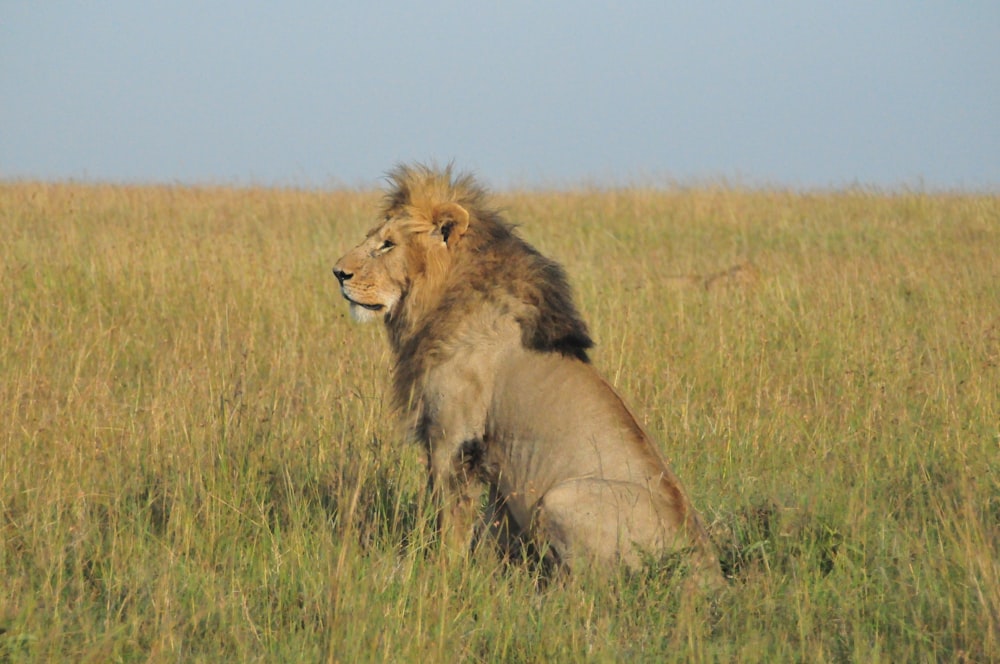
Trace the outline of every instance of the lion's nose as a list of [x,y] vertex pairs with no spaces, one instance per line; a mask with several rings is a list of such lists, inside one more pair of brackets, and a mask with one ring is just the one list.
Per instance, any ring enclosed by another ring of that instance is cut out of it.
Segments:
[[342,284],[353,276],[353,273],[349,273],[336,267],[333,268],[333,273],[338,280],[340,284]]

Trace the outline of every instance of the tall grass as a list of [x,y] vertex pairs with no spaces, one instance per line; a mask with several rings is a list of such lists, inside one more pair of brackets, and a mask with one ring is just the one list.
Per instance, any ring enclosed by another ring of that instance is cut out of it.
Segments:
[[852,191],[818,194],[716,188],[503,194],[497,199],[531,242],[566,266],[598,343],[594,362],[623,392],[663,448],[710,525],[732,583],[716,597],[691,597],[664,566],[600,581],[575,577],[544,585],[530,568],[503,568],[485,551],[459,567],[437,557],[418,452],[402,443],[385,400],[389,356],[380,328],[350,325],[328,268],[371,224],[377,193],[92,186],[0,183],[0,661],[243,660],[300,661],[984,661],[1000,659],[1000,199],[988,196]]

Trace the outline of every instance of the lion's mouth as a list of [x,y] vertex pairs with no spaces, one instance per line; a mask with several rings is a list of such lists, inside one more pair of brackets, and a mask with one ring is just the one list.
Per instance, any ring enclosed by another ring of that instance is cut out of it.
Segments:
[[344,298],[353,306],[358,306],[364,309],[375,312],[382,311],[386,306],[382,304],[369,304],[357,301],[344,294]]

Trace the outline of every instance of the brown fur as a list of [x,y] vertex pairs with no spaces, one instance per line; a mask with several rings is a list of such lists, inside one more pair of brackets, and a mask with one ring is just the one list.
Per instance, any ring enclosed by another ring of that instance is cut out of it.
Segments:
[[431,488],[440,504],[442,535],[454,549],[466,548],[474,525],[478,490],[475,477],[484,477],[495,500],[488,521],[505,521],[514,538],[550,550],[561,563],[572,568],[586,561],[639,563],[640,556],[691,546],[699,568],[718,578],[718,564],[698,517],[661,456],[619,396],[590,366],[587,351],[593,345],[560,266],[531,248],[487,203],[487,193],[468,175],[418,166],[401,166],[391,172],[380,222],[359,246],[339,260],[334,271],[357,319],[383,316],[395,359],[393,390],[395,404],[407,415],[411,432],[427,449]]

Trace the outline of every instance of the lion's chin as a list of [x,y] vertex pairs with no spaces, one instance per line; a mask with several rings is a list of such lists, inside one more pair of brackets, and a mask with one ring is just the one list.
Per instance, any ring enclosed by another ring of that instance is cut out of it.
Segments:
[[365,306],[355,302],[350,302],[350,313],[353,320],[359,323],[366,323],[374,321],[380,318],[383,314],[385,310],[385,306],[380,306],[376,308],[369,305]]

